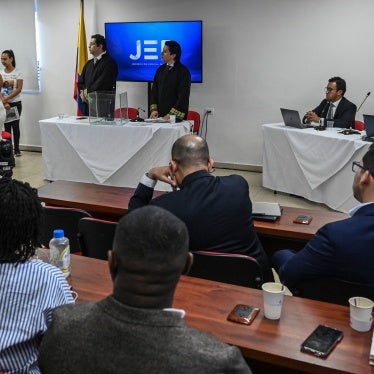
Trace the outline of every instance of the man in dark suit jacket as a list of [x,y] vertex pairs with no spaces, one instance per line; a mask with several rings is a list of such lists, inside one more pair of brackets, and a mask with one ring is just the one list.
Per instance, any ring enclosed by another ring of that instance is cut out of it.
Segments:
[[192,262],[192,254],[188,252],[188,232],[185,224],[171,213],[161,208],[148,206],[125,215],[120,221],[117,227],[113,244],[113,251],[109,252],[108,262],[113,281],[113,294],[96,303],[92,302],[74,306],[55,309],[51,325],[42,341],[39,359],[39,365],[42,373],[76,374],[87,373],[177,373],[183,374],[198,373],[214,374],[219,373],[251,374],[250,370],[237,347],[222,343],[212,336],[189,327],[184,318],[185,310],[172,308],[175,290],[181,274],[187,272]]
[[162,53],[162,59],[165,63],[158,68],[155,74],[151,90],[150,105],[150,118],[162,117],[169,120],[170,115],[175,115],[178,122],[186,118],[188,113],[191,82],[191,74],[187,67],[180,61],[182,50],[178,42],[170,40],[165,42]]
[[355,172],[353,187],[354,196],[361,204],[352,209],[350,218],[325,225],[318,231],[310,242],[300,251],[296,253],[289,250],[282,250],[275,253],[272,258],[274,266],[281,279],[292,291],[297,284],[305,280],[327,277],[339,278],[351,281],[374,284],[374,273],[373,269],[374,255],[374,145],[372,145],[361,161],[353,163],[352,168]]
[[[83,69],[78,82],[78,87],[82,100],[85,104],[85,111],[84,115],[89,115],[88,100],[88,94],[92,92],[107,92],[113,95],[114,99],[115,99],[116,83],[116,79],[118,74],[118,67],[115,61],[106,51],[106,40],[101,34],[91,35],[91,40],[89,44],[89,51],[95,57],[89,60],[88,60]],[[113,118],[114,112],[115,100],[113,100],[111,104],[110,113]]]
[[345,80],[339,77],[333,77],[329,79],[327,87],[325,89],[326,97],[316,108],[311,111],[307,112],[303,119],[304,124],[314,122],[319,123],[320,119],[324,118],[324,126],[332,127],[347,128],[354,127],[355,116],[357,109],[356,105],[351,102],[344,97],[346,90],[346,84]]
[[[252,214],[252,206],[249,194],[249,187],[247,181],[239,175],[233,175],[222,177],[215,177],[210,174],[213,164],[206,141],[198,136],[189,134],[177,139],[172,148],[172,159],[168,165],[154,168],[144,175],[129,203],[129,210],[149,204],[156,205],[168,210],[184,221],[188,227],[190,238],[190,250],[204,250],[235,253],[248,255],[254,257],[263,268],[265,280],[272,279],[272,275],[267,256],[262,247],[254,228]],[[152,199],[154,187],[158,180],[171,184],[177,190]]]

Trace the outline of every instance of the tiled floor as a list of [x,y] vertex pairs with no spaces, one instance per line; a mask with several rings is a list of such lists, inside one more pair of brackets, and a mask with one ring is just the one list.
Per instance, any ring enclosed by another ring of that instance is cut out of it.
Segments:
[[[258,201],[277,202],[283,205],[298,207],[315,209],[330,210],[329,208],[322,204],[312,202],[300,197],[291,196],[287,194],[281,193],[274,194],[273,191],[262,187],[262,173],[227,169],[215,169],[214,174],[220,176],[234,174],[239,174],[246,178],[250,187],[250,196],[252,201]],[[13,178],[23,181],[29,182],[33,187],[37,188],[49,182],[43,178],[42,163],[42,154],[38,152],[23,151],[22,156],[16,158],[16,166],[13,170]]]

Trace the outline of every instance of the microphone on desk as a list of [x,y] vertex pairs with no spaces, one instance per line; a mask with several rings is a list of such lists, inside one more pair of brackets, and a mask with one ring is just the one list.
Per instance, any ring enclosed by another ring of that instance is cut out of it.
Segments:
[[321,113],[321,116],[319,117],[323,117],[327,113],[329,105],[330,105],[330,101],[327,100],[327,101]]
[[358,108],[356,112],[357,113],[368,97],[369,95],[370,97],[371,92],[368,92],[365,97],[364,99]]
[[144,122],[144,119],[139,116],[139,110],[143,111],[144,113],[145,111],[145,110],[139,107],[137,109],[137,114],[136,118],[130,120],[130,122]]
[[[358,131],[353,129],[352,127],[354,127],[354,120],[349,129],[343,130],[339,133],[346,135],[358,134],[362,134]],[[364,99],[356,111],[356,113],[357,113],[368,97],[371,93],[372,92],[368,92],[365,97]]]

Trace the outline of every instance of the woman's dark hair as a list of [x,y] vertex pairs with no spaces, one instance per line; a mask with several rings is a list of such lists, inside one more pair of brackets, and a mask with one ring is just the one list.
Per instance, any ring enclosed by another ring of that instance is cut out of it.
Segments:
[[31,187],[28,183],[24,183],[10,178],[1,178],[0,183],[0,262],[11,262],[16,263],[25,261],[32,257],[35,253],[35,249],[40,245],[40,234],[43,212],[41,204],[37,194],[37,190]]
[[5,52],[8,56],[8,57],[12,58],[12,66],[15,67],[16,67],[16,63],[15,56],[13,50],[9,49],[11,50],[5,50],[1,53],[4,54]]

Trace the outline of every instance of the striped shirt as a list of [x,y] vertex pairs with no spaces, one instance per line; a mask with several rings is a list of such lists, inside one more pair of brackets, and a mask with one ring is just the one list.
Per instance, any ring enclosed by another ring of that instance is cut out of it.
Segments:
[[38,260],[34,260],[15,265],[11,263],[0,263],[0,372],[13,373],[40,373],[37,362],[39,348],[42,338],[52,319],[52,312],[55,307],[63,304],[74,303],[69,286],[60,270],[56,267]]

